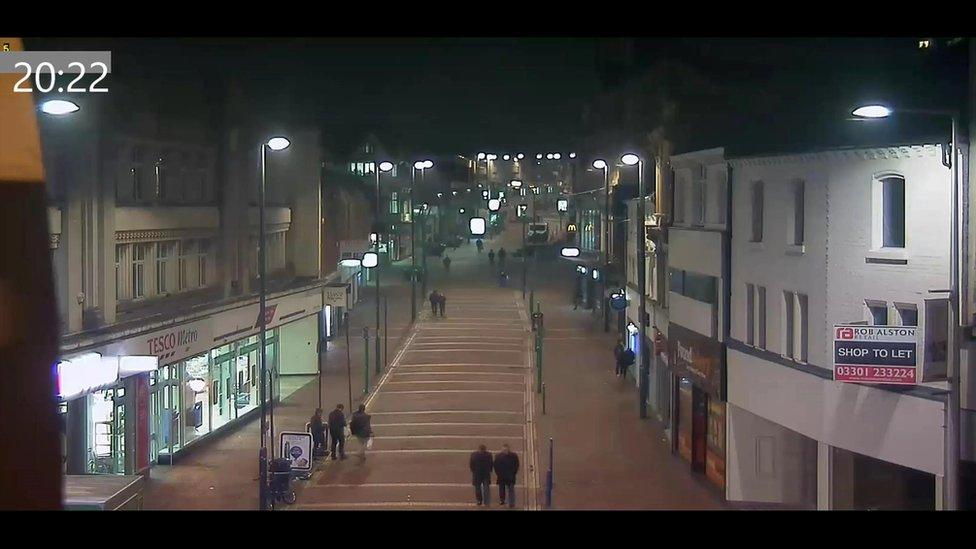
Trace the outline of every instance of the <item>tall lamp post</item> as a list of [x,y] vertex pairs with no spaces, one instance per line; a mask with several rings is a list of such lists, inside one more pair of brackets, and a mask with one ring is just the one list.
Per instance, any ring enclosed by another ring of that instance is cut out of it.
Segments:
[[[416,237],[416,214],[418,210],[415,206],[415,194],[414,189],[416,185],[415,178],[416,170],[421,170],[423,182],[426,169],[433,167],[433,163],[430,159],[423,161],[418,161],[414,163],[411,171],[411,188],[410,192],[411,216],[411,253],[412,259],[411,294],[411,317],[412,321],[416,320],[417,309],[416,304],[416,280],[417,272],[416,249],[415,243]],[[427,254],[424,250],[422,245],[422,253]],[[426,289],[426,284],[424,284],[424,292]]]
[[[380,241],[386,233],[386,223],[381,220],[380,174],[391,171],[394,168],[392,162],[384,161],[379,164],[376,173],[376,202],[375,217],[377,221],[377,228],[375,232],[374,249],[379,259],[379,249]],[[380,265],[378,264],[375,271],[376,297],[376,311],[375,346],[376,350],[375,369],[376,374],[380,374],[382,358],[380,354],[380,286]]]
[[950,510],[959,510],[960,406],[960,361],[959,350],[961,317],[960,319],[959,264],[959,181],[957,155],[957,142],[958,112],[950,110],[908,109],[892,109],[882,105],[866,105],[853,110],[851,114],[860,119],[877,119],[886,118],[895,113],[914,114],[947,117],[950,121],[950,152],[946,166],[951,168],[951,200],[950,277],[948,327],[947,380],[949,388],[946,415],[944,497],[945,506]]
[[645,214],[643,160],[635,154],[626,154],[621,157],[622,163],[629,166],[637,165],[638,175],[638,193],[637,214],[638,224],[636,228],[636,236],[638,271],[638,282],[640,298],[639,315],[640,364],[639,369],[639,418],[647,418],[647,401],[649,385],[649,351],[646,344],[646,252],[644,230]]
[[[267,178],[266,157],[268,150],[281,151],[290,145],[289,139],[279,136],[270,139],[260,145],[261,177],[259,191],[259,286],[260,290],[259,309],[260,331],[261,425],[259,460],[259,509],[268,511],[268,448],[269,442],[272,446],[271,456],[274,457],[273,444],[273,402],[268,402],[269,382],[266,361],[266,278],[265,191]],[[272,431],[272,440],[268,441],[269,417]],[[270,397],[273,398],[273,390]]]
[[609,333],[609,321],[610,315],[607,299],[607,276],[610,271],[609,251],[610,243],[610,214],[609,181],[609,172],[607,162],[601,159],[597,159],[592,164],[595,169],[599,169],[603,171],[604,185],[604,212],[603,235],[603,267],[604,271],[602,281],[602,301],[604,312],[604,331]]

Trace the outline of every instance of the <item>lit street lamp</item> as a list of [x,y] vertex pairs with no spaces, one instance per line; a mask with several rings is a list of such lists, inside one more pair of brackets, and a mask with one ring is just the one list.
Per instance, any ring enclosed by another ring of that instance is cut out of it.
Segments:
[[[603,171],[604,186],[604,212],[603,237],[603,263],[605,272],[609,272],[610,266],[609,254],[610,242],[610,194],[608,165],[603,159],[596,159],[592,164],[593,167]],[[604,331],[609,333],[609,309],[604,302]],[[603,281],[603,290],[604,300],[606,295],[607,283],[605,275]]]
[[[376,350],[375,373],[379,374],[381,370],[380,339],[380,270],[378,266],[379,262],[379,246],[381,240],[386,240],[389,246],[389,239],[382,236],[386,234],[386,223],[381,220],[381,216],[380,177],[381,173],[390,172],[394,167],[391,162],[385,161],[379,164],[376,173],[376,193],[375,216],[377,224],[377,233],[374,243],[374,248],[376,256],[375,283],[376,290],[375,294],[376,306],[376,311],[375,346]],[[366,268],[370,266],[366,264],[366,255],[365,253],[363,263]],[[383,337],[386,338],[387,334],[384,332]]]
[[81,109],[76,103],[65,100],[59,100],[55,99],[46,101],[41,104],[40,109],[43,112],[48,115],[61,116],[76,112]]
[[950,274],[947,356],[948,401],[946,405],[946,415],[944,496],[945,508],[951,510],[959,510],[960,411],[960,328],[963,321],[961,314],[959,259],[959,178],[957,148],[958,112],[951,110],[914,109],[894,109],[878,104],[860,106],[851,112],[858,119],[883,119],[895,114],[913,114],[946,117],[950,119],[950,139],[948,163],[944,159],[942,163],[951,169],[951,201]]
[[640,351],[639,382],[639,412],[642,419],[647,417],[647,403],[649,379],[649,353],[646,344],[646,266],[646,251],[644,234],[645,214],[643,162],[641,158],[634,154],[626,154],[621,157],[622,163],[628,166],[637,166],[638,176],[637,213],[638,227],[635,228],[637,237],[635,241],[637,248],[638,285],[640,297],[639,315]]
[[[259,192],[259,307],[260,335],[261,421],[261,429],[259,457],[259,509],[268,510],[269,499],[268,494],[268,445],[271,444],[271,457],[274,458],[273,421],[273,399],[270,403],[268,397],[269,382],[266,361],[266,334],[267,314],[266,299],[267,293],[266,284],[267,280],[265,218],[265,194],[267,174],[266,157],[268,150],[281,151],[290,145],[289,139],[277,135],[260,145],[261,174]],[[271,441],[267,441],[270,418]]]

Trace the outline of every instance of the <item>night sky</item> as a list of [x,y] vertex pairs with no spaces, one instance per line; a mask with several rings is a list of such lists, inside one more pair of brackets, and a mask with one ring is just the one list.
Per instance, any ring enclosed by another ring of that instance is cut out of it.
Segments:
[[[901,140],[908,126],[902,121],[866,129],[842,120],[851,105],[868,99],[918,107],[963,106],[966,89],[966,45],[920,54],[914,37],[894,38],[483,38],[201,39],[28,39],[30,49],[111,49],[115,78],[137,77],[165,82],[165,101],[177,104],[182,79],[233,80],[248,96],[252,115],[320,125],[326,134],[356,139],[372,131],[395,150],[453,154],[482,150],[535,152],[577,147],[587,129],[583,122],[584,109],[634,81],[665,59],[702,75],[708,85],[679,87],[672,97],[679,103],[676,111],[678,151],[719,145],[750,152],[802,146],[827,146],[874,140]],[[941,131],[932,121],[912,121],[910,134],[915,137]],[[646,87],[651,95],[660,87],[650,80]],[[596,121],[614,125],[612,117]]]

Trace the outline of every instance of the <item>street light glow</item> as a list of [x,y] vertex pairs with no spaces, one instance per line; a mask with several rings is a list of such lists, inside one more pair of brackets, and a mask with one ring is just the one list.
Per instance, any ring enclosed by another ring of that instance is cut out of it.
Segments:
[[278,136],[272,138],[268,140],[267,145],[271,150],[275,151],[279,151],[284,149],[290,146],[290,141],[284,137]]
[[466,208],[460,208],[459,210],[459,214],[464,214],[466,210],[464,209]]
[[577,157],[576,153],[570,153],[569,156],[569,158],[574,159]]
[[523,153],[519,153],[517,156],[517,158],[521,160],[522,159],[524,158],[524,154]]
[[488,209],[491,211],[498,211],[500,207],[500,200],[498,199],[490,199],[488,202]]
[[597,169],[606,169],[607,165],[605,161],[601,159],[596,159],[592,164],[593,167]]
[[367,268],[372,268],[378,266],[378,254],[375,252],[365,252],[362,259],[361,263],[362,267]]
[[522,184],[522,180],[514,179],[510,181],[510,186],[513,188],[517,189],[521,188]]
[[558,160],[561,158],[561,157],[560,153],[554,153],[553,155],[553,159]]
[[503,156],[503,160],[507,160],[506,161],[510,160],[510,155],[506,154],[504,155]]
[[543,155],[540,153],[539,152],[536,156],[536,159],[542,159]]
[[416,161],[413,166],[415,170],[421,170],[425,168],[425,162],[423,161]]
[[553,159],[553,155],[552,153],[548,153],[545,158],[550,160]]
[[480,160],[481,160],[485,159],[486,155],[484,152],[479,152],[477,155],[477,159]]
[[577,247],[563,247],[560,252],[561,257],[578,257],[580,254],[580,249]]
[[354,258],[347,258],[340,261],[340,266],[347,267],[356,267],[361,266],[361,260]]
[[381,172],[388,172],[392,170],[394,166],[391,162],[387,161],[386,161],[379,163],[379,168]]
[[76,104],[70,101],[64,100],[48,100],[41,104],[41,109],[44,113],[57,116],[66,115],[80,110],[80,107]]
[[866,105],[853,110],[852,114],[857,117],[862,118],[886,118],[892,114],[892,110],[882,105]]
[[638,164],[640,158],[635,154],[629,153],[625,154],[621,157],[621,161],[626,165],[632,166]]
[[469,220],[469,227],[470,233],[474,236],[480,236],[485,234],[486,230],[486,220],[482,217],[474,217]]
[[423,167],[429,169],[433,167],[434,165],[434,163],[430,160],[428,159],[423,162]]

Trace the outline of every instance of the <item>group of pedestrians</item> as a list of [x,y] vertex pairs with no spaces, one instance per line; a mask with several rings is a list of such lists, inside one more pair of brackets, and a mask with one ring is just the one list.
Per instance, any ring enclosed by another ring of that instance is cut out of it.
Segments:
[[[499,261],[499,266],[504,267],[507,254],[506,250],[502,246],[497,254]],[[494,261],[496,256],[494,249],[493,248],[489,250],[488,255],[490,265],[494,265]]]
[[471,454],[469,464],[471,471],[477,505],[490,505],[490,494],[491,474],[494,470],[498,487],[500,505],[505,505],[507,501],[509,507],[514,508],[516,504],[516,493],[515,488],[517,475],[519,468],[519,459],[517,454],[511,450],[508,444],[502,444],[502,451],[494,455],[482,444],[477,450]]
[[365,412],[365,405],[361,404],[348,423],[344,413],[344,405],[339,403],[333,411],[329,414],[327,422],[322,422],[322,412],[320,408],[316,409],[309,423],[313,438],[314,451],[325,447],[326,441],[326,427],[331,440],[330,457],[334,460],[345,460],[345,437],[354,436],[359,444],[359,450],[358,455],[362,464],[366,461],[366,451],[372,444],[371,416]]
[[429,301],[431,305],[432,316],[438,316],[438,312],[443,319],[446,305],[446,297],[437,290],[435,289],[429,296]]

